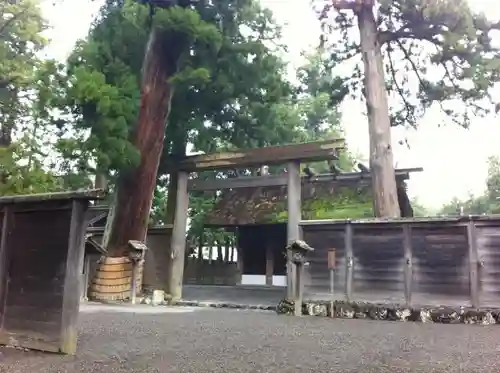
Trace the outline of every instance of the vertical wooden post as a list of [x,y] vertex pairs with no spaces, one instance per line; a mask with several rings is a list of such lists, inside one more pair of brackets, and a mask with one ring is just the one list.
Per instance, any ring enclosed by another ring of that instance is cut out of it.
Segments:
[[352,293],[353,271],[354,262],[353,247],[353,229],[352,225],[350,221],[348,221],[345,227],[344,244],[345,248],[346,268],[346,298],[349,302],[352,298]]
[[407,307],[411,307],[412,299],[412,282],[413,278],[412,267],[412,232],[411,228],[413,228],[408,224],[403,224],[403,243],[405,263],[404,273],[405,283],[404,292],[405,290],[405,302]]
[[80,288],[81,270],[83,266],[84,254],[85,232],[85,212],[88,205],[88,201],[73,201],[69,237],[68,250],[66,262],[63,290],[62,321],[61,326],[61,339],[60,352],[73,355],[76,353],[77,341],[77,321],[79,312],[80,296],[79,292]]
[[[300,239],[300,226],[299,226],[301,219],[301,188],[300,165],[299,161],[289,162],[287,166],[288,183],[287,184],[287,209],[288,213],[287,232],[287,236],[288,244],[296,240]],[[288,298],[292,298],[294,294],[293,283],[294,272],[296,269],[291,260],[290,252],[287,253],[287,294]]]
[[239,229],[237,226],[235,233],[235,241],[236,259],[237,269],[239,274],[239,278],[237,282],[237,284],[241,285],[242,283],[243,269],[244,264],[243,262],[244,258],[242,250],[240,243],[240,236]]
[[91,259],[91,255],[87,255],[84,260],[83,279],[82,290],[81,297],[82,301],[87,301],[88,297],[87,296],[89,286],[90,266]]
[[176,207],[174,223],[172,234],[171,246],[172,250],[172,266],[170,284],[170,293],[173,300],[179,300],[182,296],[182,290],[186,243],[186,234],[188,211],[189,205],[188,182],[189,173],[181,170],[178,175],[178,184],[176,196]]
[[204,236],[204,228],[202,228],[199,237],[198,258],[197,256],[196,264],[194,267],[196,271],[195,277],[196,279],[196,284],[202,284],[204,266],[203,249],[205,243]]
[[11,218],[11,209],[7,207],[3,207],[3,212],[1,232],[0,247],[0,329],[3,324],[3,318],[5,310],[6,297],[7,291],[7,280],[8,272],[7,274],[8,249],[7,245],[8,239],[9,229]]
[[328,256],[327,260],[330,277],[330,293],[331,297],[330,310],[330,317],[335,317],[334,304],[335,306],[335,278],[336,256],[336,250],[331,248],[328,252]]
[[266,246],[266,285],[271,286],[273,285],[274,265],[274,257],[273,246],[271,243],[267,243]]
[[478,271],[479,263],[478,256],[477,237],[477,233],[475,224],[473,220],[469,220],[467,227],[467,234],[469,250],[469,260],[470,282],[470,296],[471,304],[473,308],[479,308],[480,303],[479,296],[479,278]]

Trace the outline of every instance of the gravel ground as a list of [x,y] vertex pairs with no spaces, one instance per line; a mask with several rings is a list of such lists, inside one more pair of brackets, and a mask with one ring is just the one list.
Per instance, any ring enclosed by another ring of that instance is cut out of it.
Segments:
[[234,373],[253,372],[278,373],[295,372],[447,372],[499,372],[500,331],[498,326],[449,325],[347,320],[306,317],[299,318],[280,316],[270,312],[204,309],[189,309],[142,306],[117,306],[87,305],[82,308],[79,351],[76,357],[61,356],[0,348],[0,372],[17,373],[76,373],[191,372],[196,373],[215,372]]
[[218,302],[222,303],[226,302],[231,303],[251,305],[261,305],[276,306],[280,300],[286,297],[286,288],[257,286],[221,286],[199,285],[183,285],[183,300],[189,301]]

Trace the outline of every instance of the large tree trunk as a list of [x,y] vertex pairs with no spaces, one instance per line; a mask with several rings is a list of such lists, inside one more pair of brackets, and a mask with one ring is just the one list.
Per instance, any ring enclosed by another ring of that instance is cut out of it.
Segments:
[[378,38],[378,31],[373,12],[373,6],[364,6],[359,8],[356,13],[357,15],[360,34],[361,48],[364,65],[364,83],[369,126],[370,148],[370,167],[371,171],[374,208],[375,217],[400,217],[397,193],[397,188],[393,163],[393,154],[391,140],[391,129],[388,102],[388,94],[385,87],[384,69],[381,48]]
[[[92,294],[94,298],[105,300],[114,299],[126,299],[130,293],[131,272],[129,265],[120,264],[121,268],[118,268],[118,263],[123,263],[112,257],[125,257],[128,253],[128,240],[135,240],[145,241],[146,237],[149,217],[157,175],[159,161],[164,145],[165,127],[169,112],[173,88],[168,79],[176,73],[178,61],[184,46],[182,40],[176,40],[174,35],[166,35],[154,28],[150,35],[143,63],[143,75],[142,80],[140,109],[137,123],[131,135],[131,140],[141,154],[140,164],[134,169],[121,173],[117,183],[116,200],[114,204],[114,216],[110,218],[109,238],[106,246],[108,253],[108,258],[103,258],[97,274],[104,277],[94,279],[92,286]],[[121,271],[122,276],[117,276],[115,271]],[[110,272],[114,272],[111,277]]]
[[168,56],[174,50],[167,50],[169,42],[158,30],[154,29],[151,33],[143,64],[143,74],[141,92],[141,101],[138,121],[130,139],[140,153],[141,159],[139,166],[128,172],[123,172],[119,177],[117,189],[117,202],[115,216],[111,229],[108,251],[111,256],[120,256],[127,253],[127,244],[129,240],[144,240],[146,237],[148,222],[157,176],[158,167],[164,143],[166,121],[168,116],[173,89],[168,80],[177,69],[173,64],[177,64],[178,57]]

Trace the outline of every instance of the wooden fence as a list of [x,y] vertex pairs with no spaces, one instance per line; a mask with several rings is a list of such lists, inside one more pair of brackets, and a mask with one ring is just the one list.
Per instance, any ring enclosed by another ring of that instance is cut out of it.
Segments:
[[[440,305],[482,308],[489,307],[500,307],[500,216],[427,219],[415,219],[348,221],[305,221],[301,223],[304,240],[316,250],[308,256],[304,280],[306,300],[344,300],[388,304],[405,304],[411,306],[433,306]],[[330,273],[328,267],[328,252],[331,248],[336,250],[333,296],[330,291]]]
[[81,268],[83,264],[83,252],[85,223],[85,215],[90,200],[100,197],[100,191],[88,191],[9,197],[0,197],[0,223],[0,344],[7,344],[34,349],[71,354],[76,353],[77,334],[76,325],[79,306],[78,294]]

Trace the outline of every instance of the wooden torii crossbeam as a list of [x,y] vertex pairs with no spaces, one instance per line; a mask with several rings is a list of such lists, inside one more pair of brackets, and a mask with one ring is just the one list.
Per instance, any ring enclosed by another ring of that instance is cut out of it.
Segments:
[[172,156],[167,162],[167,170],[171,171],[175,170],[193,172],[221,169],[227,169],[253,166],[285,164],[292,161],[305,161],[309,162],[334,159],[337,159],[337,153],[345,148],[345,143],[344,139],[334,139],[321,141],[251,149],[187,156],[180,159],[176,159]]

